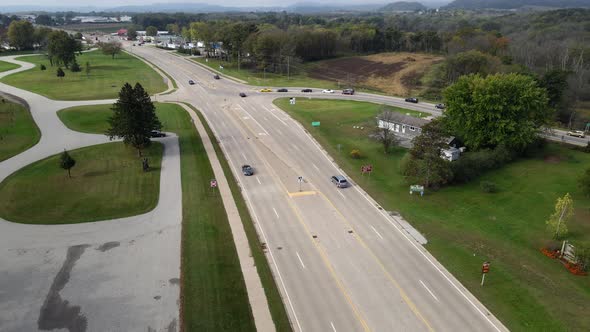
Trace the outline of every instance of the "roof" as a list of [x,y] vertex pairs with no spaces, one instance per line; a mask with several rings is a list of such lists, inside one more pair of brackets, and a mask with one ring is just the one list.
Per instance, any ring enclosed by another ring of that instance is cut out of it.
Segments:
[[392,122],[411,126],[420,128],[422,127],[430,121],[423,119],[396,112],[391,112],[391,115],[388,120],[392,121]]

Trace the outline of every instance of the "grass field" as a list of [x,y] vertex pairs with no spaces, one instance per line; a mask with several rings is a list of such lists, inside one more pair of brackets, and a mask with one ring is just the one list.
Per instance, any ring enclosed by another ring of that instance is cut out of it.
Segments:
[[60,224],[85,222],[118,218],[136,215],[150,211],[156,206],[159,196],[160,166],[163,146],[157,142],[143,152],[150,160],[151,172],[144,173],[141,168],[141,163],[137,156],[136,150],[121,143],[109,143],[70,151],[71,156],[77,161],[71,172],[73,177],[68,179],[67,172],[59,167],[59,154],[42,160],[27,166],[13,174],[0,184],[0,217],[15,222],[35,224]]
[[[370,123],[374,115],[352,101],[344,101],[335,108],[315,100],[299,100],[296,106],[288,105],[288,99],[279,99],[275,103],[303,124],[346,172],[387,210],[398,211],[428,239],[427,249],[500,319],[513,331],[590,331],[590,278],[571,275],[561,264],[542,255],[538,250],[552,239],[546,231],[544,222],[553,211],[556,198],[569,192],[574,199],[576,208],[574,219],[569,224],[570,240],[590,242],[590,199],[581,195],[575,181],[590,164],[590,155],[551,143],[544,152],[533,158],[520,160],[484,175],[480,179],[466,185],[448,187],[436,192],[427,192],[424,197],[408,194],[408,186],[399,173],[399,162],[407,150],[400,148],[385,156],[380,145],[367,138],[367,133],[351,128],[355,125]],[[497,194],[484,194],[478,186],[481,179],[495,182],[501,190]],[[486,278],[486,287],[479,286],[481,262],[491,260],[491,272]],[[370,163],[375,167],[371,178],[358,175],[359,166]],[[359,148],[366,158],[359,160],[351,159],[347,154],[354,148]],[[322,127],[312,128],[309,123],[313,121],[321,121]],[[336,147],[339,143],[343,146],[341,154]]]
[[18,68],[20,67],[19,65],[3,61],[0,60],[0,72],[2,72]]
[[[138,82],[151,94],[163,91],[167,89],[162,77],[140,60],[124,52],[118,55],[114,59],[97,51],[92,51],[78,56],[77,60],[82,68],[82,72],[74,73],[69,70],[64,70],[66,75],[62,78],[56,77],[56,67],[51,67],[46,56],[29,56],[18,59],[36,64],[35,68],[8,76],[2,79],[2,82],[43,95],[49,98],[59,100],[87,100],[116,98],[123,84],[127,82],[133,85]],[[84,70],[86,61],[90,63],[91,71],[88,77]],[[43,72],[38,68],[43,63],[48,69]]]
[[[107,121],[109,117],[113,115],[113,111],[111,109],[112,104],[106,104],[104,105],[95,105],[74,107],[61,110],[57,112],[57,114],[61,121],[70,129],[81,132],[88,133],[104,133],[108,130],[109,126]],[[157,106],[160,107],[161,103]]]
[[28,110],[24,107],[20,105],[6,101],[7,102],[0,102],[0,162],[20,153],[35,145],[40,140],[41,134],[32,117]]

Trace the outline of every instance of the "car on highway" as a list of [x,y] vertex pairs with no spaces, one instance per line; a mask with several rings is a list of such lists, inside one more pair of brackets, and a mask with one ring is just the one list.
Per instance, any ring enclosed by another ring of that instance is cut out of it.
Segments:
[[288,89],[284,88],[279,88],[281,89],[277,89],[277,92],[288,92]]
[[332,94],[334,93],[334,90],[330,89],[325,89],[321,92],[323,93]]
[[349,186],[349,184],[347,180],[344,176],[340,175],[336,175],[331,177],[331,182],[335,184],[338,188],[344,188]]
[[192,80],[190,80],[188,81],[189,85],[193,85],[196,83]]
[[153,138],[161,137],[165,137],[166,135],[165,133],[158,130],[153,130],[150,132],[150,136]]
[[585,138],[585,134],[584,131],[579,130],[576,130],[572,131],[568,131],[567,134],[569,136],[577,137],[581,138]]
[[312,91],[314,90],[307,88],[306,89],[302,89],[301,92],[308,93],[314,92]]
[[272,89],[268,88],[264,88],[260,90],[260,92],[264,92],[264,93],[268,92],[272,92]]
[[436,110],[437,109],[444,110],[446,108],[445,104],[441,103],[439,103],[435,105]]
[[254,174],[254,170],[251,166],[246,164],[247,165],[242,165],[242,172],[244,176],[252,176]]
[[418,103],[418,98],[412,97],[408,98],[406,98],[405,101],[408,102],[414,103]]
[[347,95],[354,95],[355,91],[355,90],[351,88],[347,88],[342,91],[342,94]]
[[220,78],[220,76],[216,74],[216,75],[213,76],[214,79],[219,80]]
[[247,96],[244,92],[240,92],[239,94],[240,98],[241,96],[242,98]]

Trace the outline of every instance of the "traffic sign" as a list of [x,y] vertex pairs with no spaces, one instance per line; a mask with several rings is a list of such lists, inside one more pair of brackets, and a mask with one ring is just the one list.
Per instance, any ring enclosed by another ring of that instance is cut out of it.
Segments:
[[312,127],[318,127],[320,126],[320,122],[319,121],[315,121],[311,123]]
[[488,262],[484,262],[482,266],[482,273],[484,273],[484,274],[489,272],[490,267],[490,263]]
[[371,173],[372,171],[372,165],[365,165],[361,166],[361,171],[363,174],[366,173]]
[[210,187],[212,188],[216,188],[217,186],[217,181],[214,179],[213,178],[210,182]]
[[303,177],[301,176],[298,177],[298,182],[301,183],[303,182]]

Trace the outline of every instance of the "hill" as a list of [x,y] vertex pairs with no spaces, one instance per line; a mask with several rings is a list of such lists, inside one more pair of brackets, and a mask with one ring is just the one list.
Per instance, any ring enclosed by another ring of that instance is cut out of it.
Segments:
[[422,4],[418,2],[400,1],[399,1],[397,2],[390,3],[380,9],[380,11],[389,12],[415,11],[425,10],[428,8]]
[[538,7],[559,8],[568,8],[579,7],[581,8],[590,7],[590,0],[455,0],[447,5],[445,8],[450,9],[515,9],[532,6]]

